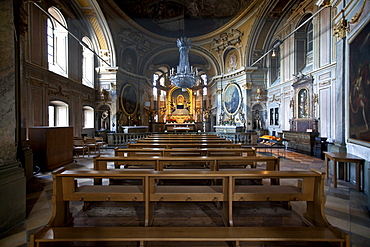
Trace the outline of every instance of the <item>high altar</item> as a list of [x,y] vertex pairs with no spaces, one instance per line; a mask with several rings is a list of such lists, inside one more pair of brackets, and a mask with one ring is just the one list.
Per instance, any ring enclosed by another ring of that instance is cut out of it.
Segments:
[[195,126],[194,114],[195,114],[193,94],[192,90],[188,88],[186,89],[182,89],[177,87],[173,87],[167,95],[166,119],[166,123],[165,130],[170,131],[174,131],[174,127],[181,127],[186,126],[186,130],[191,131],[196,131]]

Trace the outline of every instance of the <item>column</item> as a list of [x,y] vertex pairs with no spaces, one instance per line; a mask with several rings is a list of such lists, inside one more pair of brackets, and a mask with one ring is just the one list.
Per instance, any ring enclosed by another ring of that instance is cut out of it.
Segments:
[[[0,10],[0,17],[2,21],[2,25],[0,25],[0,44],[2,48],[2,57],[7,59],[0,60],[0,90],[1,94],[0,109],[1,119],[0,117],[1,134],[2,136],[0,144],[0,210],[0,232],[3,232],[13,227],[23,221],[26,216],[26,180],[21,163],[17,161],[17,146],[21,144],[17,142],[20,131],[19,118],[19,100],[20,74],[19,41],[15,42],[13,7],[13,1],[9,0],[3,0]],[[14,12],[19,14],[19,9]],[[17,18],[21,18],[16,14]]]

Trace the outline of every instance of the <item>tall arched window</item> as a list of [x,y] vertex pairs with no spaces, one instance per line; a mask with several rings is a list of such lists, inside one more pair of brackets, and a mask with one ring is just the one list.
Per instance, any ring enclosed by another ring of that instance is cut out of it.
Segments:
[[91,51],[93,47],[92,43],[88,37],[83,37],[82,41],[83,41],[86,46],[90,48],[91,49],[89,49],[82,45],[83,49],[83,54],[82,73],[83,77],[82,78],[82,83],[87,86],[94,88],[94,55],[92,51]]
[[311,65],[313,62],[313,26],[312,22],[309,22],[307,30],[307,44],[306,61],[306,65]]
[[273,45],[276,46],[272,51],[271,55],[270,56],[270,83],[272,84],[279,81],[280,75],[280,49],[278,45],[277,47],[278,42],[277,42]]
[[49,127],[62,127],[69,126],[69,111],[68,106],[69,105],[64,102],[60,101],[51,101],[49,105],[48,111],[49,117]]
[[48,60],[49,70],[66,77],[68,76],[67,66],[68,56],[68,33],[66,29],[67,24],[63,16],[58,9],[54,7],[50,7],[48,10],[49,14],[55,18],[49,18],[47,21],[47,30]]
[[[311,19],[297,31],[295,35],[295,73],[301,72],[312,71],[313,53],[313,27]],[[310,15],[306,15],[299,24],[300,25],[306,21],[312,16]]]

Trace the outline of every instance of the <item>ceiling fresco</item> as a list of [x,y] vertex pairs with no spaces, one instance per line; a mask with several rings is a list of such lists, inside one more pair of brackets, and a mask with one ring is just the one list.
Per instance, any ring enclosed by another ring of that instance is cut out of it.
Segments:
[[233,18],[242,10],[249,6],[252,0],[153,0],[146,0],[142,1],[134,0],[114,0],[118,7],[132,19],[144,28],[157,34],[169,37],[194,37],[206,34],[219,28]]

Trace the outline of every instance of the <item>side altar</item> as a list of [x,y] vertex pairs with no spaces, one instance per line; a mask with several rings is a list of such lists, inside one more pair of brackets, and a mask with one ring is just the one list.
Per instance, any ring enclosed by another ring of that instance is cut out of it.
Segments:
[[310,75],[305,75],[299,72],[295,77],[292,86],[294,90],[294,96],[291,101],[290,105],[293,115],[292,119],[290,121],[290,131],[283,131],[284,138],[288,144],[288,148],[304,152],[312,156],[313,154],[315,143],[315,138],[319,136],[318,127],[318,119],[315,117],[318,99],[318,96],[314,94],[313,85],[313,77]]

